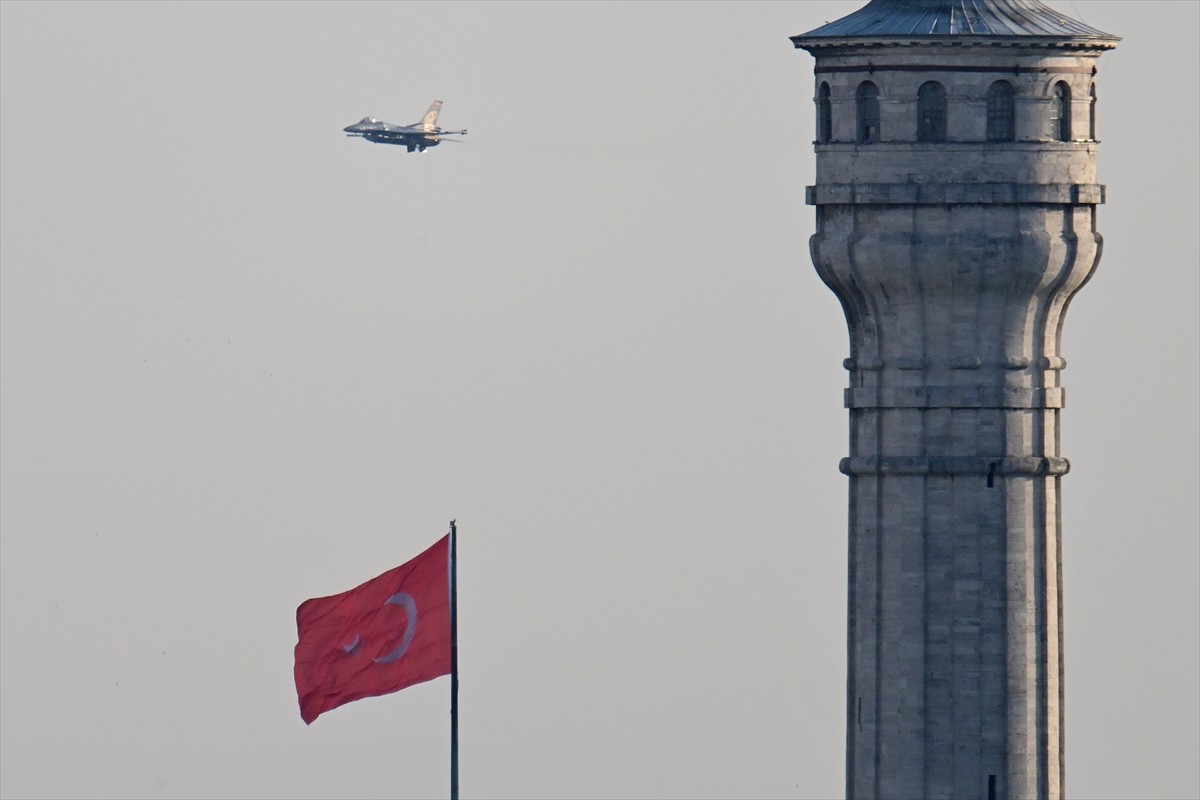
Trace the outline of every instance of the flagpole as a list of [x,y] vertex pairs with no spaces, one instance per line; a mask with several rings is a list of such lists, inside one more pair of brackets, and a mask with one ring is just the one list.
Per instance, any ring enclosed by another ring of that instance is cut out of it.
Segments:
[[451,739],[450,769],[451,773],[450,800],[459,800],[458,763],[458,677],[457,654],[457,614],[456,591],[456,521],[451,519],[450,524],[448,549],[450,632],[451,684],[451,709],[450,713]]

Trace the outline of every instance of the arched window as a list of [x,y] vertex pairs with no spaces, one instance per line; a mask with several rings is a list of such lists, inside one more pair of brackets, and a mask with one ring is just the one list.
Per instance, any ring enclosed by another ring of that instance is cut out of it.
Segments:
[[817,112],[817,139],[819,143],[828,143],[832,140],[831,92],[828,82],[822,82],[818,93]]
[[939,82],[930,81],[921,85],[918,91],[918,142],[945,142],[947,137],[946,128],[946,99],[944,87]]
[[1097,95],[1095,82],[1090,86],[1089,111],[1089,139],[1092,141],[1097,141],[1096,128],[1096,111]]
[[857,130],[856,138],[859,143],[873,143],[879,141],[880,130],[879,89],[873,82],[865,81],[858,86],[856,96],[857,116],[856,114]]
[[1015,118],[1014,95],[1012,84],[1007,81],[999,80],[991,85],[987,93],[987,140],[991,142],[1009,142],[1015,140]]
[[1065,82],[1061,81],[1055,84],[1052,104],[1051,129],[1052,136],[1056,141],[1071,141],[1071,129],[1070,108],[1071,104],[1070,89]]

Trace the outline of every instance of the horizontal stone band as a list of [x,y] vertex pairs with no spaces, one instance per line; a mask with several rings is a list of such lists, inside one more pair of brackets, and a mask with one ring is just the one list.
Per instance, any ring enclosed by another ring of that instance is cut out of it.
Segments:
[[[1007,356],[1002,360],[994,365],[1006,370],[1022,370],[1034,365],[1039,369],[1049,371],[1059,371],[1066,368],[1067,363],[1064,358],[1057,356],[1045,356],[1034,361],[1023,356]],[[885,362],[876,356],[862,359],[847,358],[841,363],[846,370],[878,371],[884,368]],[[958,370],[977,369],[991,365],[978,356],[967,354],[951,356],[949,364],[951,369]],[[928,358],[914,358],[898,357],[893,364],[897,369],[908,370],[926,369],[934,365]]]
[[811,205],[902,204],[931,205],[958,204],[1040,204],[1089,205],[1105,203],[1105,186],[1097,184],[953,183],[849,183],[845,184],[823,184],[806,187],[806,204]]
[[849,476],[869,475],[924,476],[1058,476],[1066,474],[1070,468],[1068,459],[1049,457],[1006,457],[1000,458],[966,457],[885,457],[849,457],[841,459],[838,470]]
[[1007,409],[1042,408],[1062,408],[1065,403],[1064,390],[1060,387],[1037,389],[1025,389],[990,386],[927,386],[921,387],[851,388],[845,390],[845,407],[851,409],[886,408],[988,408]]
[[1097,74],[1096,66],[1039,66],[1033,67],[1014,65],[1010,66],[992,65],[957,65],[948,63],[936,64],[879,64],[870,63],[847,65],[819,65],[814,68],[814,74],[851,73],[900,72],[990,73],[999,74]]

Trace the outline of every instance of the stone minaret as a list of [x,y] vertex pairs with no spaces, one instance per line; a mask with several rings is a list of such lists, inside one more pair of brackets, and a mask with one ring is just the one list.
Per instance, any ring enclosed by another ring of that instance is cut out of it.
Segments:
[[847,796],[856,800],[1061,798],[1064,790],[1060,481],[1069,468],[1059,449],[1062,316],[1071,298],[1095,270],[1102,246],[1095,215],[1105,195],[1095,176],[1097,58],[1119,41],[1033,0],[874,0],[858,12],[792,39],[815,57],[816,184],[807,191],[818,221],[810,252],[817,271],[842,302],[849,329],[849,454],[840,467],[849,478],[849,544]]

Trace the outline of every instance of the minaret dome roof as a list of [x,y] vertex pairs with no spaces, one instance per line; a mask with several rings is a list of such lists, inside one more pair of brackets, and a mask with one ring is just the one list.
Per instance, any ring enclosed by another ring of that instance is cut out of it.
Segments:
[[987,37],[1084,40],[1105,47],[1113,47],[1121,38],[1098,30],[1065,15],[1039,0],[872,0],[866,6],[842,18],[800,35],[791,37],[797,47],[821,46],[848,39],[924,40],[943,41],[952,37]]

